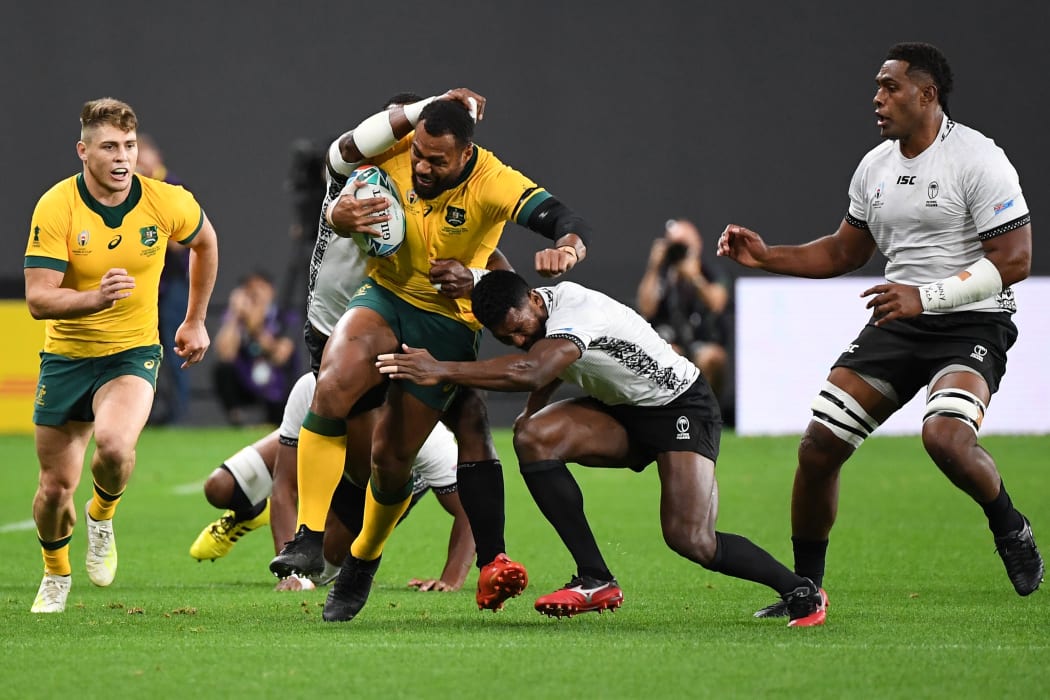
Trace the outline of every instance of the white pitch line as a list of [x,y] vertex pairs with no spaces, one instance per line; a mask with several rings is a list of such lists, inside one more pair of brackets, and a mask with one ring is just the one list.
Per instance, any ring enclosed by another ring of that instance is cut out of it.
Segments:
[[199,494],[202,490],[205,483],[204,481],[197,481],[173,487],[173,494],[180,495]]
[[0,533],[17,532],[34,529],[35,528],[35,524],[34,520],[31,519],[22,521],[0,525]]

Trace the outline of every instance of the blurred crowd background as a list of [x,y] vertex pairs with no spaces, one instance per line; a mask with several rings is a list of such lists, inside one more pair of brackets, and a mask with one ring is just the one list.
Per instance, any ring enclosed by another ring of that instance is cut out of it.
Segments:
[[[21,265],[32,207],[47,187],[80,168],[74,149],[82,103],[106,94],[130,102],[160,155],[152,175],[182,181],[200,200],[220,236],[220,273],[209,321],[214,346],[205,364],[179,382],[174,373],[162,377],[154,421],[194,425],[265,421],[284,381],[303,366],[301,331],[307,266],[321,200],[320,155],[331,138],[352,127],[392,93],[409,89],[427,95],[466,85],[490,99],[476,140],[573,205],[597,231],[586,261],[570,277],[639,309],[675,344],[695,357],[717,384],[730,424],[734,411],[734,280],[744,270],[714,257],[716,237],[729,221],[758,230],[770,241],[800,242],[834,230],[846,210],[848,181],[860,157],[879,141],[871,104],[875,73],[888,46],[899,41],[931,41],[946,53],[957,76],[951,116],[986,133],[1003,146],[1020,173],[1037,236],[1032,275],[1050,275],[1050,259],[1039,254],[1040,213],[1050,190],[1044,90],[1037,89],[1050,66],[1041,38],[1050,23],[1050,6],[1030,3],[877,4],[741,2],[715,5],[682,1],[578,3],[407,2],[376,7],[351,3],[199,2],[153,5],[118,0],[89,12],[68,0],[10,7],[0,28],[7,110],[0,111],[0,157],[7,170],[0,214],[10,227],[0,259],[0,297],[23,298]],[[282,363],[263,369],[252,355],[251,328],[264,328],[289,342]],[[500,246],[527,277],[539,238],[511,225]],[[645,287],[663,276],[665,293],[693,283],[708,289],[701,308],[685,308]],[[494,423],[509,424],[522,399],[511,395],[490,398]],[[166,282],[169,299],[178,299],[180,259],[171,257]],[[859,274],[881,274],[878,258]]]

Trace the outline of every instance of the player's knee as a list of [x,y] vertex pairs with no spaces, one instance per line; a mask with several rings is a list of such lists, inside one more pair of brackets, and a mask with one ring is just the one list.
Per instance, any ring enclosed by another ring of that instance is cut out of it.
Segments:
[[232,495],[234,487],[234,478],[230,472],[225,469],[219,468],[214,470],[205,483],[204,488],[204,495],[209,504],[217,508],[224,509],[229,507],[232,499]]
[[46,472],[41,474],[35,500],[47,509],[53,511],[70,502],[74,496],[76,484],[64,479],[54,478]]
[[718,544],[713,529],[706,529],[695,524],[678,521],[674,521],[664,525],[663,531],[664,541],[670,549],[681,556],[708,568],[714,560]]
[[976,445],[976,433],[963,423],[953,419],[940,417],[924,420],[922,431],[923,446],[934,462],[941,468],[950,470],[957,465],[966,461],[965,455]]
[[513,442],[515,451],[521,461],[536,461],[549,458],[553,453],[557,442],[564,432],[549,422],[532,417],[516,419],[514,426]]
[[118,430],[108,429],[100,430],[96,427],[95,435],[96,455],[103,465],[109,467],[119,467],[123,465],[133,463],[135,455],[135,438]]
[[411,476],[411,468],[415,455],[405,451],[391,441],[382,440],[377,438],[373,445],[372,452],[372,478],[377,480],[381,490],[390,490],[400,488]]
[[848,392],[827,381],[811,405],[813,418],[802,438],[799,448],[799,462],[807,468],[822,470],[837,468],[878,427],[878,423]]
[[843,441],[820,425],[815,425],[811,423],[801,438],[797,453],[799,470],[805,477],[824,477],[837,471],[854,451],[853,445]]

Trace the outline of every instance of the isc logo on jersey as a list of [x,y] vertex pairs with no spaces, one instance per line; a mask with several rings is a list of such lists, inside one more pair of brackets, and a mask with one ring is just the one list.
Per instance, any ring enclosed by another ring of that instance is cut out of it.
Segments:
[[354,170],[340,194],[329,206],[327,217],[330,222],[331,210],[341,196],[352,193],[357,199],[384,198],[389,202],[388,208],[376,215],[389,215],[389,220],[370,225],[377,235],[354,233],[350,236],[366,254],[373,257],[387,257],[396,252],[404,241],[406,226],[404,211],[396,185],[384,170],[374,165],[362,165]]

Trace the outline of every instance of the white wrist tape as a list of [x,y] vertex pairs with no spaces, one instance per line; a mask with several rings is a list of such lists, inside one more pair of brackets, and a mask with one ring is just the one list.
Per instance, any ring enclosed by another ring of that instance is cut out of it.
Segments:
[[420,101],[404,106],[403,109],[405,115],[410,124],[414,127],[418,122],[422,111],[425,106],[439,97],[433,96]]
[[483,277],[491,271],[487,269],[477,268],[469,268],[470,271],[473,277],[473,282],[475,286],[481,279]]
[[1003,287],[1000,273],[994,264],[986,258],[982,258],[959,274],[931,283],[919,286],[921,302],[924,310],[939,310],[952,309],[966,304],[985,299],[1001,292]]

